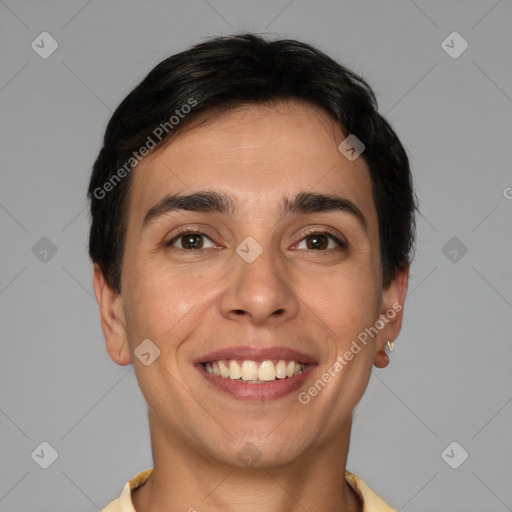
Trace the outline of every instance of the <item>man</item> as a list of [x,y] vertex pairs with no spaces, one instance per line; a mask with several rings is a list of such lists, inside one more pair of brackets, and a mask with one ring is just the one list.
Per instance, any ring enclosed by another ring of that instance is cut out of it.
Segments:
[[386,350],[400,332],[414,237],[415,200],[407,155],[392,128],[377,112],[375,97],[367,82],[311,46],[288,40],[271,41],[249,34],[209,40],[161,62],[123,101],[108,124],[102,149],[94,165],[89,190],[92,220],[89,251],[94,264],[94,284],[107,351],[115,364],[132,364],[147,404],[154,467],[136,475],[105,511],[141,512],[202,511],[392,511],[361,479],[346,469],[353,411],[367,387],[373,365],[382,369],[390,362]]

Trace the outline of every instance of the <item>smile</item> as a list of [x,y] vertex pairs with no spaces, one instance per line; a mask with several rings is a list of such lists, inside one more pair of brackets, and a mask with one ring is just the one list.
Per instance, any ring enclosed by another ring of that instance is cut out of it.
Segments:
[[277,345],[264,347],[245,345],[227,347],[210,352],[196,358],[192,362],[206,382],[208,389],[215,392],[219,391],[237,400],[262,402],[276,400],[292,393],[302,387],[309,376],[318,366],[317,358],[313,355],[300,352],[291,348]]
[[260,384],[273,381],[277,379],[288,379],[305,371],[307,364],[292,360],[279,359],[281,360],[264,360],[260,362],[252,360],[219,360],[210,362],[202,363],[206,371],[210,374],[223,379],[240,380],[248,384]]

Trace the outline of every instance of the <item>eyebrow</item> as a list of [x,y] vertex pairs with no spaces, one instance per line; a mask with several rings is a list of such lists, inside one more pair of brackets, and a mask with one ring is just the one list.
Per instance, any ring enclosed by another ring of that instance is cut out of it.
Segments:
[[[175,211],[212,212],[230,216],[234,214],[236,201],[234,197],[223,192],[211,191],[201,191],[183,195],[168,195],[163,198],[146,213],[143,223],[143,229],[147,226],[166,214]],[[362,212],[353,202],[346,198],[338,195],[313,193],[309,192],[301,192],[293,197],[285,197],[281,200],[279,221],[289,214],[305,214],[323,212],[339,211],[349,214],[357,220],[368,236],[368,223]]]

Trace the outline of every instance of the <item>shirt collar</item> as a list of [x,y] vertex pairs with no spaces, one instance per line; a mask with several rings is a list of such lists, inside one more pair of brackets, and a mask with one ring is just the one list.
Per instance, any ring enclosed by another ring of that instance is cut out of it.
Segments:
[[[388,505],[372,490],[371,490],[363,480],[356,475],[345,469],[345,479],[361,500],[363,504],[363,512],[397,512]],[[139,473],[126,483],[118,502],[119,504],[118,512],[136,512],[131,499],[131,490],[132,490],[144,484],[152,473],[153,469],[149,468]]]

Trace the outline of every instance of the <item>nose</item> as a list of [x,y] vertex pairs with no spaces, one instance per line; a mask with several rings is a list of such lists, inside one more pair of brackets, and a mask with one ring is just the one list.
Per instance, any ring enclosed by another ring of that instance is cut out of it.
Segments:
[[297,316],[300,304],[298,298],[290,283],[290,275],[276,258],[271,258],[265,251],[250,264],[237,256],[232,271],[228,275],[229,285],[224,292],[221,298],[221,312],[223,316],[232,320],[248,321],[255,325],[262,325],[279,322],[283,322]]

